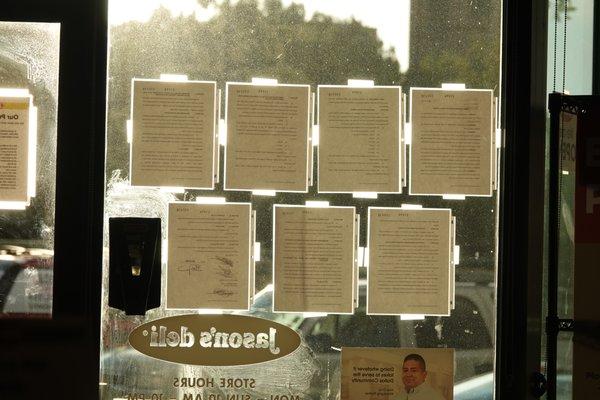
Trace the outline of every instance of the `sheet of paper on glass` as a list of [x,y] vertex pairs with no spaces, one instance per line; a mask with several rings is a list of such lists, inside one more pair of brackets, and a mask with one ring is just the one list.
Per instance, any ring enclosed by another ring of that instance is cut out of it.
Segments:
[[451,209],[410,209],[369,207],[368,243],[369,251],[367,306],[367,314],[386,314],[390,315],[403,314],[450,315],[450,288],[452,229]]
[[273,308],[275,312],[303,312],[352,313],[354,300],[353,288],[355,284],[354,266],[355,246],[355,207],[331,207],[317,208],[301,206],[274,205],[274,252],[273,261],[274,301]]
[[212,189],[214,185],[215,165],[214,167],[217,100],[215,82],[183,81],[172,82],[168,81],[132,79],[132,137],[130,170],[131,184],[135,186],[178,187],[201,189]]
[[310,85],[259,85],[240,83],[227,83],[226,117],[227,123],[227,142],[225,156],[225,190],[268,190],[284,192],[304,192],[308,191],[309,158],[309,127]]
[[25,203],[29,201],[28,182],[28,170],[30,158],[30,125],[29,116],[31,104],[31,95],[20,97],[0,97],[0,201]]
[[248,310],[250,297],[251,249],[252,238],[251,219],[251,203],[199,204],[184,202],[169,203],[168,229],[167,308],[192,309]]
[[445,195],[492,196],[492,191],[494,167],[492,169],[494,145],[494,109],[493,92],[489,90],[456,90],[411,88],[411,117],[412,133],[410,157],[410,194],[419,195]]
[[318,174],[319,192],[362,192],[401,193],[400,171],[401,87],[376,87],[362,88],[343,86],[318,86],[319,147]]
[[562,170],[561,173],[566,174],[566,173],[575,174],[576,160],[577,136],[577,120],[578,122],[577,114],[573,114],[565,112],[560,113],[560,126],[559,130],[561,137],[561,166]]
[[341,400],[420,400],[452,400],[454,393],[454,349],[448,348],[412,348],[342,347],[341,358]]

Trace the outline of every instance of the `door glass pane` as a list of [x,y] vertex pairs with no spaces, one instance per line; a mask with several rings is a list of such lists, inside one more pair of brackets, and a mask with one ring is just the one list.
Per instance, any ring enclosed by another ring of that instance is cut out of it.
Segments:
[[60,23],[38,23],[0,22],[0,318],[50,318],[52,313],[52,290],[54,234],[57,118],[60,33]]
[[[103,399],[132,398],[140,394],[180,399],[189,394],[225,399],[234,394],[259,399],[279,395],[298,395],[304,399],[340,399],[340,347],[406,347],[455,348],[455,399],[493,398],[496,310],[498,188],[490,197],[449,198],[408,195],[408,186],[399,194],[380,194],[375,198],[357,198],[349,194],[318,193],[316,180],[306,193],[278,193],[268,196],[223,189],[224,147],[220,146],[220,180],[213,190],[168,190],[130,185],[130,146],[132,79],[160,79],[161,74],[186,75],[190,81],[215,81],[222,94],[220,105],[221,119],[225,118],[225,91],[227,82],[249,82],[254,78],[276,78],[279,83],[308,84],[315,93],[318,85],[346,85],[349,79],[373,80],[376,85],[400,86],[407,96],[411,87],[440,88],[443,83],[464,83],[468,89],[491,89],[496,97],[500,92],[501,0],[465,2],[452,0],[435,2],[341,0],[319,1],[302,0],[145,2],[120,0],[109,2],[109,27],[110,41],[108,81],[104,283],[102,316],[101,393]],[[359,268],[358,307],[352,315],[330,314],[273,313],[273,205],[278,204],[302,204],[311,200],[329,201],[332,206],[354,206],[361,217],[359,246],[366,247],[368,206],[399,207],[403,204],[417,204],[427,208],[449,208],[457,219],[456,241],[460,248],[459,263],[456,267],[456,304],[449,317],[430,316],[422,318],[366,314],[367,268]],[[251,367],[206,367],[160,361],[137,352],[128,342],[129,333],[141,324],[168,316],[207,313],[201,310],[167,310],[165,305],[168,202],[191,201],[203,196],[223,197],[229,202],[250,202],[256,214],[256,239],[260,244],[260,261],[256,261],[255,298],[249,312],[235,312],[273,320],[292,328],[303,338],[300,350],[285,358]],[[128,316],[122,311],[109,306],[109,219],[119,217],[161,218],[163,240],[161,305],[142,316]],[[230,390],[218,387],[180,387],[183,377],[198,379],[247,377],[255,379],[255,388]],[[313,160],[316,171],[318,159],[314,153]]]

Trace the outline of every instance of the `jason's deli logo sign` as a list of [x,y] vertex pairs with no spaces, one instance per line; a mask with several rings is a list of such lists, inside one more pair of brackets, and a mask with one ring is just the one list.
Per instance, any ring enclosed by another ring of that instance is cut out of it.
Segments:
[[[219,332],[215,327],[211,327],[209,331],[200,332],[197,345],[203,348],[212,348],[225,349],[229,348],[236,349],[242,348],[249,349],[269,349],[272,355],[277,355],[281,352],[280,348],[276,346],[276,341],[277,329],[270,327],[268,333],[259,333],[255,334],[251,332],[240,333],[236,332]],[[196,343],[196,336],[185,326],[181,326],[180,331],[168,331],[168,327],[152,325],[150,331],[146,330],[141,331],[143,336],[150,336],[150,341],[149,345],[151,348],[162,347],[173,347],[192,348]]]
[[130,333],[129,342],[138,351],[153,358],[184,364],[217,366],[254,364],[284,357],[297,349],[302,341],[296,332],[288,327],[274,322],[258,318],[235,315],[195,315],[169,317],[149,322],[139,326]]

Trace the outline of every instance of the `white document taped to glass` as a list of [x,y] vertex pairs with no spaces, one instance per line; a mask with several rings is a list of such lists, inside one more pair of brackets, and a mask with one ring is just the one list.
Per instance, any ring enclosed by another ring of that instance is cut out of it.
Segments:
[[274,247],[273,266],[274,298],[273,307],[274,312],[311,312],[349,314],[353,313],[355,277],[354,273],[355,243],[355,207],[317,207],[274,205]]
[[214,189],[215,169],[214,161],[216,145],[217,99],[216,82],[186,81],[172,81],[132,79],[132,135],[130,169],[131,184],[135,186],[168,187],[178,187],[198,189]]
[[369,257],[367,303],[367,313],[391,315],[404,314],[449,315],[452,232],[452,217],[450,209],[410,209],[369,207],[368,235]]
[[253,191],[266,190],[280,192],[307,192],[309,177],[309,159],[310,85],[261,85],[246,83],[235,83],[227,82],[226,98],[227,145],[225,151],[225,190],[238,190]]
[[323,85],[318,87],[318,113],[319,135],[318,162],[318,192],[334,192],[338,193],[355,192],[401,193],[400,155],[401,137],[401,88],[397,86],[357,87]]
[[252,218],[251,203],[202,204],[185,202],[169,203],[168,226],[167,306],[170,309],[199,309],[248,310],[250,306],[252,259]]
[[492,196],[493,177],[494,126],[494,102],[492,90],[455,90],[424,88],[411,88],[411,115],[412,137],[410,153],[410,195],[447,195]]
[[30,114],[32,99],[31,94],[21,96],[0,96],[0,202],[6,202],[26,204],[29,200],[30,191],[28,187],[29,174],[36,171],[29,171],[32,155],[30,149],[31,145],[35,146],[35,137],[31,137],[30,126]]

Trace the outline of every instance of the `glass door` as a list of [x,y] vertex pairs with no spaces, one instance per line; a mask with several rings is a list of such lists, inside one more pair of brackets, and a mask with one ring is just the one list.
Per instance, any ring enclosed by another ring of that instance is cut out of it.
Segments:
[[501,1],[474,2],[457,8],[456,2],[366,1],[237,1],[143,2],[109,1],[109,33],[106,172],[100,371],[101,399],[391,399],[420,392],[448,399],[492,399],[494,390],[500,146]]

